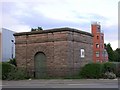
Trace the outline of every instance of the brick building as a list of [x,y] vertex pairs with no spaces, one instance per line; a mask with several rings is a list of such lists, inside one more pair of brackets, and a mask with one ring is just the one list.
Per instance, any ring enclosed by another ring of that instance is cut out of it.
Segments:
[[93,58],[94,62],[107,62],[108,60],[108,55],[106,50],[104,46],[104,34],[101,30],[101,27],[99,23],[98,22],[94,22],[93,24],[92,22],[91,29],[92,33],[94,37],[93,38]]
[[30,75],[36,77],[36,78],[40,78],[46,75],[51,76],[63,76],[77,74],[80,67],[81,67],[90,62],[92,62],[93,56],[93,46],[92,39],[93,37],[91,33],[86,32],[70,28],[57,28],[53,29],[38,31],[27,32],[19,33],[14,34],[16,43],[16,58],[18,67],[22,67],[25,68]]

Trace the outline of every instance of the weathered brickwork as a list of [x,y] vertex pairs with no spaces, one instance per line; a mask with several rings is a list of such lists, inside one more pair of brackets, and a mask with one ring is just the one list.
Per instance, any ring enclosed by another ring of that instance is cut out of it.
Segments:
[[[67,28],[59,28],[55,29],[39,31],[27,32],[22,33],[18,33],[14,34],[16,42],[16,58],[18,67],[23,67],[28,71],[34,71],[30,74],[33,75],[33,72],[35,72],[34,65],[35,65],[35,61],[34,58],[36,53],[39,52],[43,52],[46,56],[46,65],[47,71],[46,73],[50,76],[65,76],[69,74],[70,75],[77,73],[79,68],[83,66],[87,63],[92,62],[92,56],[93,52],[92,47],[93,49],[92,40],[92,35],[89,33],[81,31],[75,29]],[[81,54],[80,50],[83,49],[85,50],[85,57],[81,59],[80,52]]]

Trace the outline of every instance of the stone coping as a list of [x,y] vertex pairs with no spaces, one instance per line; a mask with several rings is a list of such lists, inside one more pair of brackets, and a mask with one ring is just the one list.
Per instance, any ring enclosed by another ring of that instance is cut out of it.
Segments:
[[94,36],[92,34],[87,32],[76,29],[72,28],[65,27],[63,28],[57,28],[44,30],[38,31],[24,32],[19,33],[15,33],[14,36],[18,36],[27,35],[39,34],[50,33],[58,32],[67,31],[74,32],[87,35],[92,36]]

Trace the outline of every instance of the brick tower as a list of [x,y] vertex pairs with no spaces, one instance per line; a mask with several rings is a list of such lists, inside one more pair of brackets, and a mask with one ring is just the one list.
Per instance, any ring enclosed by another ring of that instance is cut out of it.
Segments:
[[101,27],[100,23],[96,22],[95,22],[91,24],[91,30],[94,37],[93,38],[93,58],[94,62],[102,62],[100,63],[104,62],[107,62],[108,60],[108,55],[104,47],[104,34],[105,33],[101,32]]

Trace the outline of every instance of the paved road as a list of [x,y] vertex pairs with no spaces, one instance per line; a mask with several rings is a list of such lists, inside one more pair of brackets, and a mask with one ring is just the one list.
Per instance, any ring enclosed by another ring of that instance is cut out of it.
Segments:
[[70,80],[72,79],[68,80],[69,79],[61,80],[59,79],[55,80],[57,79],[53,79],[51,80],[28,80],[12,81],[3,81],[1,86],[4,88],[118,88],[118,80],[94,80],[96,79],[88,80],[82,80],[84,79],[76,80],[77,79]]

